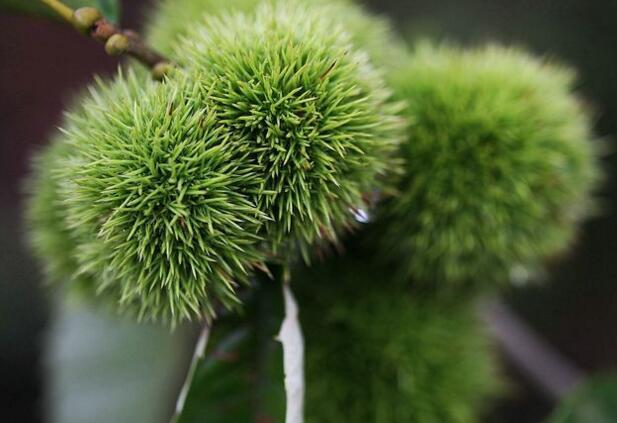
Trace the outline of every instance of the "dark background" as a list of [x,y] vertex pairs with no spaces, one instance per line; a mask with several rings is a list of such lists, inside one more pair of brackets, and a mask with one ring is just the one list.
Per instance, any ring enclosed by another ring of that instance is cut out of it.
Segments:
[[[21,221],[23,200],[22,188],[31,153],[46,142],[46,137],[58,123],[67,100],[95,74],[111,74],[117,65],[115,60],[105,55],[101,47],[60,25],[24,17],[0,15],[0,398],[3,421],[35,422],[42,420],[41,404],[42,392],[41,349],[43,335],[49,318],[47,300],[36,265],[29,256],[24,241],[24,229]],[[539,54],[548,54],[575,66],[580,72],[580,92],[597,114],[596,132],[612,145],[611,136],[617,133],[617,0],[374,0],[367,5],[370,9],[390,16],[404,35],[410,39],[419,36],[454,41],[470,46],[492,41],[521,45]],[[615,209],[617,194],[612,174],[617,164],[617,157],[611,153],[604,161],[609,177],[601,194],[604,205],[603,215],[585,224],[576,249],[551,269],[549,281],[544,284],[519,288],[507,294],[508,303],[570,361],[590,374],[614,368],[617,363],[617,216]],[[553,403],[504,360],[513,388],[510,396],[495,406],[489,421],[533,422],[541,420],[552,409]],[[124,1],[123,26],[137,28],[149,6],[147,0]]]

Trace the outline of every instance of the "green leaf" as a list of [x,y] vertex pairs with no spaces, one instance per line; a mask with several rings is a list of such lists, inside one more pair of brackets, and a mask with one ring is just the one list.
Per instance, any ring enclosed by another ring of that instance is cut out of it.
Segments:
[[99,11],[109,20],[114,23],[118,23],[120,16],[120,0],[94,0],[93,3],[97,3]]
[[[0,11],[5,11],[47,18],[56,20],[59,19],[58,15],[46,5],[39,0],[0,0]],[[78,8],[87,6],[96,8],[110,21],[114,23],[118,22],[120,15],[120,0],[63,0],[63,3],[73,8]]]
[[183,413],[179,420],[180,423],[229,423],[254,421],[275,422],[284,421],[285,394],[283,380],[282,351],[280,344],[274,339],[282,318],[282,303],[278,285],[269,281],[257,286],[253,297],[246,302],[243,317],[232,316],[215,322],[212,333],[212,338],[204,359],[199,365],[192,384]]
[[563,400],[548,420],[547,423],[574,423],[583,422],[606,423],[617,422],[617,376],[613,375],[603,375],[593,378],[578,388],[570,395]]

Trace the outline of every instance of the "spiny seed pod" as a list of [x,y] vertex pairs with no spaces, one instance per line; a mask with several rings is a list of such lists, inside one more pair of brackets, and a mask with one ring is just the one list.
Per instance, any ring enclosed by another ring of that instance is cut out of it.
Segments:
[[[354,47],[366,51],[369,55],[372,62],[378,66],[391,66],[401,63],[407,55],[406,48],[404,42],[394,35],[390,25],[386,20],[366,11],[354,1],[346,0],[290,0],[314,8],[318,8],[321,14],[328,19],[335,18],[337,23],[350,35]],[[236,12],[253,13],[262,4],[263,0],[162,0],[156,3],[153,13],[146,28],[146,38],[162,52],[169,55],[174,54],[174,45],[188,34],[193,25],[201,23],[205,15],[218,16]]]
[[306,422],[470,422],[479,420],[490,398],[499,394],[501,388],[495,358],[485,333],[476,318],[471,297],[437,301],[432,296],[410,291],[408,286],[392,283],[390,268],[375,263],[375,249],[362,249],[350,244],[344,256],[328,259],[325,263],[297,270],[292,278],[300,310],[301,323],[306,342],[305,360],[306,394]]
[[178,42],[188,34],[193,26],[201,23],[206,15],[217,16],[225,13],[252,12],[263,0],[160,0],[154,4],[145,29],[145,37],[150,45],[156,46],[157,50],[166,55],[170,56],[174,55],[174,48]]
[[54,174],[59,167],[60,159],[66,157],[68,150],[67,145],[62,142],[61,136],[57,136],[52,139],[51,143],[36,155],[32,164],[32,175],[27,182],[27,190],[29,194],[26,219],[30,229],[29,238],[33,253],[42,261],[47,279],[52,282],[62,282],[71,278],[76,272],[78,265],[74,256],[75,248],[75,242],[71,237],[71,233],[65,225],[65,208],[59,196],[59,188],[60,182]]
[[61,166],[61,161],[66,160],[71,150],[70,146],[64,142],[64,137],[60,134],[54,137],[48,146],[38,153],[33,161],[32,173],[27,183],[27,190],[29,194],[26,216],[29,230],[29,240],[33,253],[42,264],[46,280],[51,284],[58,285],[69,285],[71,292],[81,296],[92,298],[97,290],[97,276],[90,273],[81,272],[78,258],[78,251],[84,247],[77,235],[67,227],[66,220],[66,207],[60,193],[63,182],[58,176]]
[[388,19],[368,11],[354,0],[340,0],[336,1],[326,0],[312,0],[312,5],[331,17],[336,17],[346,32],[350,35],[353,45],[367,52],[372,63],[376,66],[385,70],[386,78],[390,71],[402,65],[409,54],[407,45],[402,38],[396,35]]
[[489,47],[466,52],[453,48],[421,45],[404,68],[396,72],[391,79],[398,98],[407,102],[406,114],[411,122],[401,153],[407,164],[399,186],[400,195],[385,202],[381,210],[375,231],[383,256],[398,262],[402,277],[438,286],[476,282],[488,286],[498,281],[507,281],[510,271],[540,266],[542,260],[561,251],[572,241],[579,221],[590,213],[590,191],[594,186],[599,174],[589,115],[573,93],[574,75],[570,69],[537,59],[519,50],[496,47]]
[[60,193],[66,212],[66,223],[77,243],[75,248],[80,274],[87,275],[97,282],[91,288],[114,302],[120,310],[131,312],[144,319],[160,319],[173,322],[212,313],[215,301],[229,307],[237,302],[236,289],[238,283],[245,282],[250,268],[261,265],[257,233],[264,218],[243,191],[250,192],[257,189],[259,172],[229,148],[232,140],[215,118],[215,113],[205,101],[212,94],[180,75],[164,84],[142,80],[129,73],[128,77],[119,76],[113,83],[99,83],[81,107],[69,114],[64,132],[70,155],[58,164],[57,182],[62,184]]
[[283,246],[295,241],[306,258],[310,246],[321,239],[334,240],[341,228],[352,224],[352,209],[363,207],[363,195],[381,186],[385,175],[396,166],[391,157],[399,142],[401,124],[397,114],[399,107],[389,101],[389,92],[380,76],[368,63],[366,55],[354,50],[346,33],[330,17],[300,6],[265,4],[253,14],[210,19],[194,29],[177,49],[176,56],[202,88],[210,90],[209,99],[217,113],[217,121],[229,134],[237,152],[260,170],[261,185],[254,195],[258,208],[272,219],[265,224],[265,236],[276,254]]

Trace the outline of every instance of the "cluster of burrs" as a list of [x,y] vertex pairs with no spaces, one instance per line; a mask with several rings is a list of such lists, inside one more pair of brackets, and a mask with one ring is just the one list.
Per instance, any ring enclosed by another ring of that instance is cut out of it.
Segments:
[[[421,44],[411,51],[391,33],[388,23],[343,0],[266,3],[255,0],[163,0],[151,20],[146,39],[174,61],[161,61],[160,84],[138,69],[120,72],[113,81],[98,81],[68,113],[61,132],[36,160],[29,213],[33,245],[53,280],[66,282],[71,290],[143,319],[176,323],[214,315],[219,307],[235,308],[255,271],[267,272],[271,263],[291,266],[306,337],[307,392],[308,416],[316,421],[475,421],[486,396],[497,390],[492,356],[472,310],[475,294],[532,273],[574,241],[579,222],[593,210],[590,194],[600,176],[590,116],[574,93],[575,76],[569,68],[531,56],[520,50],[493,46],[467,51],[452,47]],[[135,39],[120,30],[103,40],[109,53],[130,53]],[[322,261],[310,259],[334,242],[345,253]],[[92,15],[82,27],[92,33],[101,17]]]

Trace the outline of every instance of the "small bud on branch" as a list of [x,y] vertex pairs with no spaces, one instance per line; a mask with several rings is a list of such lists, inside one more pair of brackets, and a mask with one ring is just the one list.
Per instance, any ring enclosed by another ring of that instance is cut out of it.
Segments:
[[174,66],[172,62],[145,44],[141,37],[134,31],[120,29],[103,17],[97,9],[90,7],[85,7],[74,10],[59,0],[41,0],[78,31],[104,44],[106,52],[110,55],[119,55],[126,54],[136,59],[145,66],[152,70],[153,77],[160,81],[169,71]]
[[130,44],[130,41],[126,35],[122,34],[114,34],[109,38],[105,44],[105,50],[107,54],[115,56],[117,55],[121,55],[126,53]]

